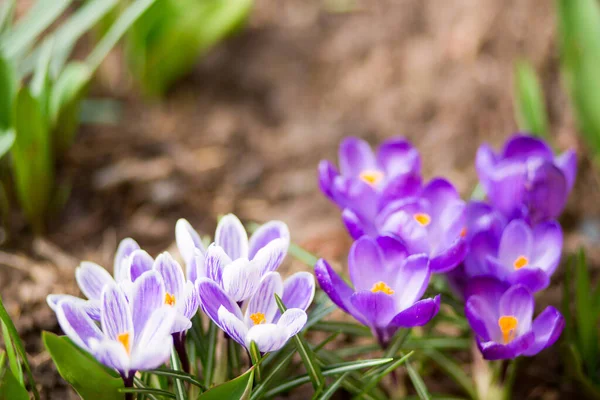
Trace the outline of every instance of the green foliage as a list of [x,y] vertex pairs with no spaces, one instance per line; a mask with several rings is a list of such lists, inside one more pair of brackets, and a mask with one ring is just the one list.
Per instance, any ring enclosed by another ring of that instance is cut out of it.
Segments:
[[104,400],[111,400],[124,399],[125,397],[120,390],[124,388],[123,381],[116,372],[105,367],[88,354],[84,353],[66,337],[61,337],[49,332],[43,332],[42,337],[44,344],[60,374],[77,392],[83,399]]
[[522,61],[515,64],[514,91],[515,115],[520,130],[540,136],[548,137],[548,120],[545,107],[543,92],[541,86],[534,69],[529,63]]
[[596,156],[600,155],[600,75],[597,70],[600,63],[600,6],[596,0],[556,0],[556,6],[558,14],[558,33],[561,56],[562,74],[573,104],[581,133]]
[[160,96],[179,78],[190,71],[198,59],[217,43],[234,32],[245,22],[253,4],[253,0],[158,0],[144,16],[136,23],[128,36],[127,57],[133,77],[138,80],[144,92],[150,96]]
[[5,369],[3,373],[0,370],[0,400],[29,400],[29,396],[27,391],[12,373],[11,369]]
[[198,400],[210,400],[233,399],[248,400],[252,392],[252,388],[254,379],[254,367],[249,369],[246,373],[230,381],[226,382],[211,389],[199,396]]

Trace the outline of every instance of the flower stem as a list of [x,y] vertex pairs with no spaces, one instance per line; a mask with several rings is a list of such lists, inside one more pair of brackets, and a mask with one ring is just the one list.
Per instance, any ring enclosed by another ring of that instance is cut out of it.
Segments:
[[[127,388],[132,388],[133,386],[134,379],[135,375],[135,371],[129,371],[129,372],[128,376],[121,372],[121,376],[124,382],[124,386]],[[133,400],[134,396],[134,393],[126,393],[125,396],[125,400]]]
[[517,358],[510,360],[507,370],[506,375],[503,386],[503,400],[509,400],[513,397],[512,394],[512,390],[516,379],[519,362],[519,356]]
[[185,373],[190,373],[190,364],[185,345],[186,333],[184,332],[173,333],[173,336],[174,347],[179,357],[182,369]]

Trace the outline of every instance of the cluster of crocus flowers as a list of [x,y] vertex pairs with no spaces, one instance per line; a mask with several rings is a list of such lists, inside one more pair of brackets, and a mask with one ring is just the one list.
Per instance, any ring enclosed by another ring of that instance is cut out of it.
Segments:
[[[187,221],[183,220],[178,221],[176,229],[177,244],[188,265],[188,276],[194,279],[202,310],[232,339],[248,349],[254,341],[262,353],[279,350],[288,340],[303,328],[307,320],[306,310],[312,302],[315,290],[314,278],[311,274],[303,272],[294,274],[284,282],[276,270],[284,260],[290,241],[289,229],[286,224],[280,221],[271,221],[259,227],[250,238],[242,224],[236,216],[229,214],[221,218],[216,230],[214,243],[205,248],[200,240],[198,235]],[[275,294],[280,297],[288,310],[279,314]]]
[[486,145],[481,146],[476,158],[477,171],[488,201],[464,202],[450,182],[437,178],[424,185],[420,176],[420,158],[417,151],[403,139],[389,139],[374,153],[366,142],[355,138],[345,139],[339,148],[340,174],[329,161],[322,161],[319,167],[319,182],[323,193],[342,209],[342,219],[355,242],[351,249],[348,262],[352,288],[322,259],[317,263],[316,273],[320,286],[338,306],[371,329],[383,345],[398,328],[421,325],[429,321],[439,309],[439,298],[420,300],[428,284],[430,273],[446,273],[449,281],[465,298],[468,319],[476,334],[479,346],[486,359],[513,358],[520,355],[533,355],[554,343],[562,331],[564,320],[556,309],[549,307],[532,322],[534,293],[547,287],[560,261],[563,237],[561,227],[554,219],[562,212],[576,176],[576,155],[569,150],[556,158],[546,142],[529,136],[516,135],[509,139],[501,152],[496,153]]

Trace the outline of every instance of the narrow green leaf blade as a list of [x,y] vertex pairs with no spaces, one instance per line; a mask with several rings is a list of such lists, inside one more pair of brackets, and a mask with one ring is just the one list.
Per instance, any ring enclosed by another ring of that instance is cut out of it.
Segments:
[[9,364],[10,370],[19,383],[22,384],[23,382],[23,373],[21,369],[20,362],[19,358],[7,326],[3,321],[0,321],[0,325],[2,329],[2,335],[5,345],[6,352]]
[[463,368],[451,359],[440,352],[432,349],[424,350],[424,353],[442,368],[446,373],[449,376],[461,387],[470,398],[475,399],[477,398],[477,392],[475,388],[473,380],[469,378],[463,370]]
[[0,372],[0,400],[29,400],[29,395],[26,389],[22,385],[15,377],[10,369],[5,369],[3,376]]
[[[10,129],[12,125],[12,113],[16,87],[18,82],[15,74],[14,67],[11,63],[8,58],[4,56],[4,54],[0,49],[0,131],[6,131]],[[0,158],[5,152],[0,151]]]
[[207,344],[208,342],[206,358],[203,371],[205,380],[204,379],[204,383],[206,387],[210,387],[212,383],[215,370],[215,359],[219,328],[217,326],[214,322],[210,321],[209,326],[207,337]]
[[318,397],[316,397],[320,400],[327,400],[331,398],[347,378],[349,376],[350,372],[346,372],[343,374],[338,378]]
[[246,400],[250,398],[252,390],[254,375],[254,368],[250,368],[247,372],[237,378],[217,386],[200,395],[197,400],[211,400],[234,399]]
[[424,382],[420,375],[412,365],[411,363],[407,361],[406,366],[408,374],[418,395],[421,400],[430,400],[431,398]]
[[[176,379],[174,384],[175,394],[177,400],[187,400],[188,398],[185,386],[184,381],[179,379]],[[180,360],[177,353],[174,348],[171,353],[171,367],[176,371],[181,371],[182,369]]]
[[515,64],[515,74],[514,103],[516,119],[520,130],[547,138],[549,133],[548,128],[548,121],[543,92],[541,86],[534,69],[528,62],[522,61]]
[[101,364],[89,355],[85,353],[65,337],[61,337],[49,332],[42,332],[42,338],[43,342],[54,362],[60,374],[77,392],[83,399],[108,400],[124,399],[125,397],[121,390],[125,388],[123,381],[116,372],[110,370]]

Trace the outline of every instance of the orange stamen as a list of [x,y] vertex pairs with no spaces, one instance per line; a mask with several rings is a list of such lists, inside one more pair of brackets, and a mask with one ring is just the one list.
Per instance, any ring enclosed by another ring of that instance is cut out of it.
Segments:
[[126,333],[124,333],[117,335],[117,339],[124,347],[128,355],[129,353],[130,355],[131,348],[130,339],[130,335],[127,331]]
[[414,214],[413,218],[421,225],[425,227],[426,226],[428,226],[431,222],[431,218],[429,214],[423,213],[416,213],[418,214]]
[[265,315],[262,313],[258,312],[250,315],[250,318],[254,324],[255,325],[263,324],[266,323]]
[[170,306],[174,306],[176,304],[176,300],[175,296],[170,294],[171,293],[166,293],[165,296],[165,304]]
[[529,261],[527,257],[523,256],[519,256],[514,262],[513,265],[516,270],[520,269],[527,266],[529,263]]
[[468,232],[466,226],[465,228],[464,226],[460,232],[460,237],[464,238],[466,237]]
[[503,337],[504,344],[507,344],[513,340],[515,336],[517,325],[518,327],[518,321],[516,317],[512,316],[501,316],[498,321],[498,324],[502,333]]
[[382,292],[388,295],[392,295],[396,292],[388,286],[384,283],[384,282],[380,281],[376,283],[375,283],[372,288],[371,290],[373,293]]
[[365,182],[370,185],[373,186],[377,185],[384,177],[384,173],[378,170],[365,170],[360,173],[359,177]]

